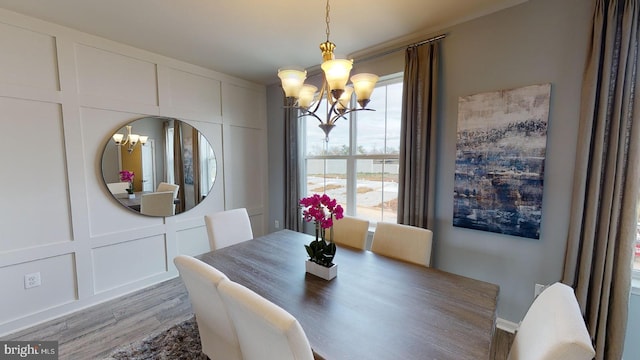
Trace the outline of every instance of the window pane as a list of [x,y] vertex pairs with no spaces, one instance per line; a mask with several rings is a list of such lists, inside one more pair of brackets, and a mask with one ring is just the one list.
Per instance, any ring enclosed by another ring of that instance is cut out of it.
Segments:
[[386,122],[386,112],[385,108],[386,102],[386,86],[376,87],[371,97],[371,101],[368,107],[376,109],[373,111],[362,111],[355,113],[356,124],[357,128],[356,151],[357,155],[376,154],[384,154],[385,148]]
[[402,109],[402,102],[403,82],[398,83],[387,85],[387,121],[386,154],[399,154],[400,142],[401,113]]
[[372,100],[369,107],[375,108],[375,111],[362,111],[356,113],[357,134],[356,147],[358,155],[377,154],[399,154],[402,96],[403,87],[401,82],[377,87],[372,95]]
[[382,221],[395,223],[397,215],[398,167],[398,163],[397,159],[361,159],[357,161],[356,184],[356,216],[362,218],[369,220],[372,224]]
[[346,184],[347,164],[346,160],[340,159],[307,159],[307,196],[317,193],[321,194],[325,193],[332,198],[335,198],[340,205],[347,211],[347,191]]
[[383,209],[383,217],[382,221],[386,222],[397,223],[398,197],[399,166],[399,160],[397,159],[386,159],[383,164]]

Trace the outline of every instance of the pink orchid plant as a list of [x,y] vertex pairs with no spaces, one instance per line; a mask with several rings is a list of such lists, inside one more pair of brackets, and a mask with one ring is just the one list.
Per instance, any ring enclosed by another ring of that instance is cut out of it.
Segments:
[[130,188],[126,189],[129,194],[133,194],[133,184],[134,176],[135,176],[134,172],[126,170],[124,170],[119,172],[121,182],[127,182],[129,183],[129,187]]
[[337,220],[342,219],[344,215],[342,206],[338,204],[336,200],[331,198],[327,195],[315,194],[301,199],[300,204],[304,207],[303,214],[304,220],[308,222],[315,222],[316,228],[316,239],[308,245],[304,245],[311,261],[326,267],[332,266],[336,250],[336,246],[333,242],[333,235],[330,242],[325,242],[325,229],[332,229],[334,218]]
[[300,204],[306,208],[303,211],[304,220],[308,222],[314,221],[319,225],[321,229],[327,229],[333,227],[333,217],[338,220],[343,218],[343,209],[341,205],[339,205],[335,199],[331,199],[328,195],[324,194],[323,195],[315,194],[314,195],[300,199]]

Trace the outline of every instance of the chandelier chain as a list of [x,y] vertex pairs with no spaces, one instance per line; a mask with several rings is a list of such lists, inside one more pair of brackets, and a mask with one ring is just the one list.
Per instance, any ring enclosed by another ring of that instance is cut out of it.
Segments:
[[330,10],[329,0],[327,0],[326,7],[326,15],[325,19],[326,25],[326,30],[327,42],[329,42],[330,30],[329,24],[330,22],[330,18],[329,14]]

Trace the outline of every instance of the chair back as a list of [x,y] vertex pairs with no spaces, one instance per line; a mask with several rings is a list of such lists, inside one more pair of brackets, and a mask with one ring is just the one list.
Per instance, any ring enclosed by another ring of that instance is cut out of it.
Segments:
[[366,241],[368,233],[369,221],[349,216],[345,216],[341,219],[333,221],[333,239],[331,235],[331,231],[328,231],[328,238],[338,244],[344,245],[355,248],[364,250],[366,246]]
[[296,318],[280,307],[249,289],[232,281],[221,282],[218,288],[231,317],[237,332],[242,354],[245,360],[310,360],[314,359],[310,345],[303,329]]
[[528,310],[516,334],[510,350],[508,360],[550,360],[554,359],[573,360],[590,360],[594,358],[595,352],[577,301],[573,289],[567,285],[557,282],[544,290],[538,296]]
[[156,192],[160,192],[171,191],[173,192],[173,198],[177,198],[179,187],[179,185],[167,183],[165,182],[160,182],[157,187]]
[[174,258],[174,262],[187,289],[197,323],[201,341],[203,353],[213,360],[242,360],[240,346],[234,326],[224,303],[217,289],[218,284],[223,281],[229,281],[226,275],[213,267],[191,256],[181,255]]
[[157,192],[145,194],[141,194],[141,202],[140,213],[145,215],[158,216],[170,216],[175,214],[175,207],[173,193],[174,192],[168,191],[166,192]]
[[116,182],[114,183],[107,183],[107,186],[109,190],[112,194],[120,194],[127,193],[127,189],[129,188],[129,183],[127,182]]
[[229,246],[237,243],[253,239],[253,234],[248,214],[246,208],[240,208],[236,209],[223,211],[205,215],[205,222],[211,249],[214,250]]
[[430,266],[432,243],[432,233],[430,230],[408,225],[378,222],[372,240],[371,251],[386,256],[413,263],[425,266]]

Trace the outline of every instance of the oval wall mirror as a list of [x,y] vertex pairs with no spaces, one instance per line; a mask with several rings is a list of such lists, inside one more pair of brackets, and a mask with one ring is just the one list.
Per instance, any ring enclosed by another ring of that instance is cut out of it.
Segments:
[[177,119],[162,117],[144,117],[127,124],[120,129],[108,139],[102,155],[101,168],[104,182],[109,192],[122,206],[141,214],[151,216],[169,216],[185,212],[201,203],[212,189],[216,175],[216,160],[211,144],[195,127]]

